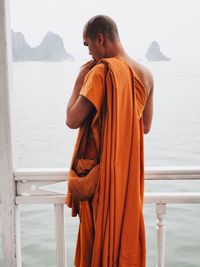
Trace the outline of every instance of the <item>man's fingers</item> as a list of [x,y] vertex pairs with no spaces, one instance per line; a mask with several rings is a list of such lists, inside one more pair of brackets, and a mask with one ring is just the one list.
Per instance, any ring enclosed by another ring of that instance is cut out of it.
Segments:
[[90,69],[96,65],[96,61],[94,60],[92,60],[88,66]]
[[96,61],[92,60],[88,61],[90,62],[86,62],[83,66],[82,64],[81,70],[82,72],[86,72],[86,73],[90,71],[90,69],[94,67],[96,65]]
[[95,60],[91,60],[87,62],[81,67],[85,68],[83,67],[88,67],[89,68],[95,66],[96,62]]

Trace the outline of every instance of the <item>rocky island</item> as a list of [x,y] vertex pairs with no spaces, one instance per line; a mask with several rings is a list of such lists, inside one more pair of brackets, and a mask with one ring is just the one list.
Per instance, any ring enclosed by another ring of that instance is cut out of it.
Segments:
[[16,32],[12,31],[12,48],[13,60],[16,61],[60,61],[67,60],[72,61],[74,60],[73,56],[68,53],[67,52],[64,47],[64,44],[62,39],[59,35],[52,32],[47,32],[47,33],[42,41],[38,46],[34,47],[30,47],[28,43],[26,41],[23,34],[20,32],[14,33]]
[[150,45],[145,55],[145,56],[148,61],[168,61],[171,59],[167,57],[161,52],[160,47],[158,43],[159,42],[153,41]]

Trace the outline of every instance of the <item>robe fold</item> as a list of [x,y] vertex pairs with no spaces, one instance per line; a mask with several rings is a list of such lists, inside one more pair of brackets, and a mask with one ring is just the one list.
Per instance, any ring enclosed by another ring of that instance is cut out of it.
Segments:
[[[88,99],[94,105],[95,109],[81,126],[79,130],[77,141],[75,145],[72,162],[79,147],[80,137],[86,123],[90,122],[90,130],[88,136],[87,148],[84,155],[85,158],[93,159],[97,156],[102,139],[102,152],[100,160],[99,177],[99,181],[93,199],[89,201],[79,202],[72,197],[69,191],[66,197],[66,203],[72,210],[72,216],[80,215],[80,222],[74,263],[76,267],[146,267],[146,243],[144,219],[143,213],[144,191],[144,158],[143,135],[143,122],[142,115],[147,98],[146,91],[144,86],[136,74],[128,63],[122,59],[113,56],[113,58],[103,59],[94,67],[90,71],[87,75],[81,89],[80,94]],[[103,119],[103,131],[100,127],[99,119]],[[106,111],[102,115],[102,108],[103,104]],[[107,72],[105,75],[105,64],[107,67]]]

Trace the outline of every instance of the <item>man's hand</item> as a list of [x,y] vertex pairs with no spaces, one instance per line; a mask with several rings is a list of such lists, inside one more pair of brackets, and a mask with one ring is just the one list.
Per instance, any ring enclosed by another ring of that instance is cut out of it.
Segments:
[[76,128],[80,127],[80,126],[85,119],[93,108],[93,107],[92,103],[82,96],[79,96],[79,94],[85,78],[89,71],[96,65],[96,61],[92,60],[82,66],[76,80],[74,88],[71,96],[69,101],[67,105],[66,118],[66,125],[70,127],[71,128]]
[[90,60],[90,61],[81,66],[80,71],[78,75],[77,80],[79,80],[79,82],[82,82],[81,87],[84,81],[85,77],[92,68],[96,65],[96,61],[92,60]]

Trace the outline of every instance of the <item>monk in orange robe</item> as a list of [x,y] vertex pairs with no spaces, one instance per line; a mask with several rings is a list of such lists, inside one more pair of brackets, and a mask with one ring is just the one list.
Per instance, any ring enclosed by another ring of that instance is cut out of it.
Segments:
[[[148,133],[151,127],[153,110],[153,79],[149,70],[128,56],[124,50],[120,41],[116,24],[112,19],[106,16],[99,15],[90,19],[84,27],[83,35],[84,45],[88,46],[89,52],[94,60],[87,63],[82,67],[76,81],[72,95],[68,103],[66,124],[71,128],[79,128],[78,136],[73,155],[71,167],[76,154],[79,149],[83,130],[88,127],[86,147],[84,151],[84,158],[94,160],[101,149],[98,183],[92,198],[86,201],[79,201],[73,197],[69,189],[66,198],[66,203],[72,210],[72,216],[80,215],[79,231],[77,241],[75,259],[74,263],[76,267],[146,267],[146,249],[145,228],[143,212],[144,194],[144,152],[143,137],[144,133]],[[99,123],[101,119],[103,124]]]

